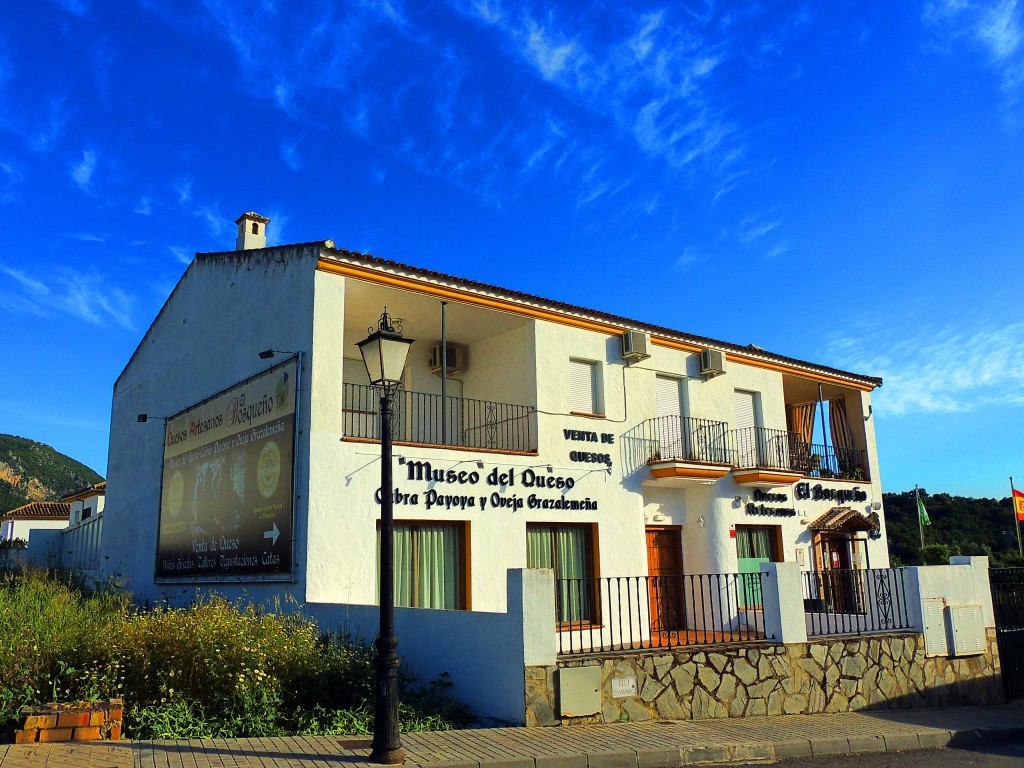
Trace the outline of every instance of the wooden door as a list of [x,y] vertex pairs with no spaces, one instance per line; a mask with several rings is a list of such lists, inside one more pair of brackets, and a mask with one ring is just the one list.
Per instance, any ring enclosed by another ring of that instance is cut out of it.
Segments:
[[648,585],[652,634],[652,642],[658,643],[661,633],[684,629],[682,558],[680,529],[676,527],[664,527],[656,528],[648,527],[646,533],[648,564]]

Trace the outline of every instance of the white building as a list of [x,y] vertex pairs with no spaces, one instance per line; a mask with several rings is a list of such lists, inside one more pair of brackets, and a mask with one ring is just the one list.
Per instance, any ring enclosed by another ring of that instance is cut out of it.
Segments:
[[[414,343],[399,399],[394,468],[402,605],[502,612],[508,569],[548,565],[561,578],[756,572],[764,560],[797,562],[804,570],[886,567],[888,560],[870,394],[881,380],[723,342],[336,248],[330,241],[266,248],[264,217],[241,216],[237,250],[196,256],[154,321],[114,386],[109,462],[110,499],[104,555],[141,598],[188,590],[195,582],[243,583],[249,597],[290,592],[303,603],[374,604],[380,477],[377,402],[356,347],[386,308]],[[591,609],[570,594],[579,584],[562,587],[561,620],[580,619]],[[439,375],[443,304],[449,353],[446,382]],[[269,402],[269,412],[237,410],[248,391],[249,403]],[[272,451],[257,425],[277,424]],[[737,588],[740,607],[755,601],[742,582]],[[257,354],[272,349],[280,367],[256,377],[274,362]],[[162,499],[165,529],[158,559]],[[294,438],[293,486],[287,481]],[[274,495],[261,486],[271,471]]]
[[28,542],[33,531],[61,530],[67,525],[69,517],[69,504],[65,502],[35,501],[12,510],[0,516],[0,541],[10,542],[16,540]]

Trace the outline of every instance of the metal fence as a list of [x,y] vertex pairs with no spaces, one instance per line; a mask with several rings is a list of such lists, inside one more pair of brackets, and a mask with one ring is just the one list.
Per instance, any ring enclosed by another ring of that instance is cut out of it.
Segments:
[[690,645],[752,641],[765,639],[761,573],[738,574],[685,574],[662,576],[607,577],[582,579],[557,579],[555,583],[559,654],[581,654],[653,648],[671,648]]
[[803,594],[808,636],[851,634],[905,630],[911,628],[906,599],[905,570],[891,569],[841,569],[803,572]]
[[[392,436],[394,441],[433,445],[447,445],[492,450],[531,451],[536,449],[535,424],[535,409],[529,406],[472,399],[400,390],[395,394]],[[372,386],[345,383],[343,387],[343,434],[352,437],[380,439],[379,403],[381,393]]]
[[631,454],[637,467],[649,462],[669,460],[716,464],[729,464],[730,459],[728,423],[675,415],[668,415],[646,420],[625,434],[620,440],[627,452]]
[[1012,699],[1024,698],[1024,568],[999,568],[989,570],[998,645],[1003,679],[1007,698]]
[[734,450],[733,465],[737,467],[754,467],[787,470],[791,468],[791,458],[790,445],[799,440],[796,434],[781,430],[757,427],[734,430]]
[[789,450],[790,468],[805,475],[820,478],[834,478],[862,480],[867,479],[867,451],[860,449],[841,449],[831,445],[806,443],[797,439],[790,441]]

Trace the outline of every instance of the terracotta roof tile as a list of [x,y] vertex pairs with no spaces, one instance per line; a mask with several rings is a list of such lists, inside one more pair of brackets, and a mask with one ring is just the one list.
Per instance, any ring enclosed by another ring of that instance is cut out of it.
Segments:
[[27,519],[40,520],[65,520],[69,518],[70,510],[70,504],[64,502],[36,501],[9,511],[0,518],[4,520],[23,520]]

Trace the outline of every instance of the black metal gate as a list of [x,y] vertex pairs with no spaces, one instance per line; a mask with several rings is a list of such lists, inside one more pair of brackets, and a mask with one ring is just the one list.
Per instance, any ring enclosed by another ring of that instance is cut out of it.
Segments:
[[1007,698],[1024,698],[1024,568],[1001,568],[989,570],[1002,674]]

